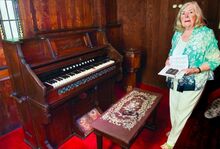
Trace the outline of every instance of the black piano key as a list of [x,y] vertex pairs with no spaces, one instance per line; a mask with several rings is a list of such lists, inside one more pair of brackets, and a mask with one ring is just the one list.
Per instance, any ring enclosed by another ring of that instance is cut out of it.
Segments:
[[57,77],[58,78],[54,78],[59,81],[63,80],[63,78]]
[[69,72],[72,74],[78,74],[77,70],[73,70],[75,71]]
[[75,72],[72,72],[68,73],[68,75],[74,76],[76,73]]
[[47,82],[51,84],[58,82],[55,80],[48,80]]
[[96,65],[98,64],[94,63],[90,65],[93,67],[98,66]]
[[85,66],[84,69],[87,70],[91,69],[93,67],[91,66]]
[[75,72],[78,73],[82,72],[81,71],[77,69]]
[[50,85],[51,85],[55,83],[54,81],[50,80],[43,83]]
[[81,72],[87,70],[84,68],[80,68],[80,70]]
[[62,75],[61,78],[69,78],[71,76],[69,76],[65,74],[66,75]]

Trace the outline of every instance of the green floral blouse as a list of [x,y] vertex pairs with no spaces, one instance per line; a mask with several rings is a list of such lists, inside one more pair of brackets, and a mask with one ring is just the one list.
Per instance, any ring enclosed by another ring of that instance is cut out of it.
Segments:
[[[189,68],[193,68],[201,66],[203,63],[207,63],[210,67],[210,71],[205,71],[201,73],[184,76],[183,78],[178,80],[177,90],[179,91],[194,90],[198,90],[204,87],[207,80],[212,80],[214,79],[213,70],[220,65],[220,52],[218,46],[218,41],[216,40],[212,29],[211,29],[206,26],[201,26],[203,27],[198,27],[193,29],[192,35],[191,35],[183,52],[184,55],[188,55],[189,64]],[[177,44],[181,37],[182,33],[183,32],[180,32],[176,31],[173,36],[172,41],[172,48],[170,49],[169,56],[171,56]],[[173,88],[173,79],[171,78],[167,78],[168,87]]]

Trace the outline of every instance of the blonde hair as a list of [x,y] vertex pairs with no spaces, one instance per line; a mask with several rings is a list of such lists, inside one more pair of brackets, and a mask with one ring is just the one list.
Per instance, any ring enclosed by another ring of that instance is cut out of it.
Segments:
[[190,1],[192,2],[188,2],[183,5],[180,9],[178,13],[175,21],[174,30],[176,30],[182,32],[184,31],[184,27],[182,26],[181,19],[181,14],[182,12],[187,6],[192,5],[194,9],[196,16],[195,28],[196,27],[198,27],[206,25],[205,21],[204,23],[205,18],[204,17],[201,9],[196,1]]

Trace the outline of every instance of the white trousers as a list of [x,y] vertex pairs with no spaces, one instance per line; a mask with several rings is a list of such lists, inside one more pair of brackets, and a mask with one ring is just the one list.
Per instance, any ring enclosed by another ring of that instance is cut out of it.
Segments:
[[[175,90],[170,89],[170,104],[169,102],[170,110],[171,128],[171,130],[167,140],[167,144],[174,146],[184,127],[187,120],[190,116],[200,97],[202,93],[203,89],[196,91],[187,91],[179,92],[174,89]],[[174,83],[175,89],[176,87]]]

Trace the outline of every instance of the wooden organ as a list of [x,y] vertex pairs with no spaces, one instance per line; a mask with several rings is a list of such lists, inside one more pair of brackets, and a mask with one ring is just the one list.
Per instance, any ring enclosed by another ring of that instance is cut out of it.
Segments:
[[16,41],[3,41],[3,46],[6,59],[8,66],[13,89],[12,97],[16,100],[20,117],[24,131],[24,141],[33,148],[56,148],[73,135],[84,137],[83,132],[76,126],[76,120],[91,109],[96,107],[104,111],[114,102],[114,83],[121,75],[121,70],[122,56],[108,42],[104,31],[98,28],[91,28],[89,29],[39,34],[35,37]]

